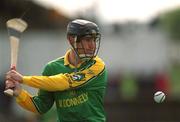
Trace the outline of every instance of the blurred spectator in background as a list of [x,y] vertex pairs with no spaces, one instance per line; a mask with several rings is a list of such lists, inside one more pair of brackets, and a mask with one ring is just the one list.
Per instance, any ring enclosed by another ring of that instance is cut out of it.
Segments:
[[180,91],[180,65],[176,63],[174,65],[173,64],[169,72],[170,87],[171,87],[170,91],[171,95],[170,93],[171,96],[171,99],[174,100],[175,100],[179,101],[180,99],[180,95],[179,97]]
[[123,75],[121,79],[122,79],[119,84],[119,88],[120,94],[123,100],[128,101],[128,100],[131,101],[136,99],[138,91],[138,85],[136,80],[133,74],[131,73],[127,73]]
[[162,91],[167,95],[169,95],[170,91],[170,80],[169,82],[170,78],[169,75],[167,73],[163,72],[159,73],[157,73],[155,77],[155,91]]

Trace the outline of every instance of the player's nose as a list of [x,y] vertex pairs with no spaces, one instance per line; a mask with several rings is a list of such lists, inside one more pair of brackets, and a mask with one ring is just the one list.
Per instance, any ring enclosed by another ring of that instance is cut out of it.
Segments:
[[96,44],[95,43],[94,41],[88,41],[88,49],[92,49],[93,50],[94,49]]

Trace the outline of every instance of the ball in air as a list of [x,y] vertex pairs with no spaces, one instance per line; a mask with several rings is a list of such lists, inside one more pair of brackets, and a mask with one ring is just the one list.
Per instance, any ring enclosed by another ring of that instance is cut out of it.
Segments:
[[154,95],[154,101],[157,103],[162,103],[165,99],[166,95],[161,91],[157,91]]

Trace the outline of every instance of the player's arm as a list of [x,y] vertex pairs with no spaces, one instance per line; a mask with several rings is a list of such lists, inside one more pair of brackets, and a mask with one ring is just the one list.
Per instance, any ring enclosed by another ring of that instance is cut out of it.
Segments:
[[13,91],[13,96],[16,97],[16,100],[19,105],[24,108],[32,112],[37,113],[38,113],[38,112],[35,107],[33,103],[32,102],[32,98],[30,94],[23,89],[22,88],[20,84],[20,83],[9,80],[6,80],[5,85],[6,83],[6,88],[14,88],[12,89]]
[[49,91],[62,91],[71,88],[77,87],[82,85],[90,81],[94,78],[101,74],[104,70],[105,66],[103,62],[98,60],[96,60],[95,64],[94,64],[90,67],[81,71],[76,73],[72,73],[68,74],[69,73],[64,74],[60,74],[52,76],[23,76],[23,84],[25,84],[32,87],[38,88]]
[[34,104],[33,105],[32,97],[27,91],[23,90],[22,90],[20,94],[19,94],[17,98],[16,96],[16,101],[19,105],[25,109],[34,113],[39,113],[36,108]]
[[23,89],[17,98],[16,96],[16,102],[23,108],[31,112],[40,114],[45,113],[51,108],[54,102],[54,100],[52,96],[52,93],[47,92],[42,90],[39,90],[39,92],[37,96],[33,96],[26,91],[24,90]]
[[[23,90],[22,90],[18,96],[17,98],[16,96],[16,101],[20,106],[29,111],[36,113],[41,113],[39,114],[45,113],[52,107],[54,103],[54,99],[52,93],[47,91],[41,90],[40,89],[37,96],[31,96],[27,91]],[[43,72],[43,75],[50,75],[50,72],[48,66],[46,66]]]

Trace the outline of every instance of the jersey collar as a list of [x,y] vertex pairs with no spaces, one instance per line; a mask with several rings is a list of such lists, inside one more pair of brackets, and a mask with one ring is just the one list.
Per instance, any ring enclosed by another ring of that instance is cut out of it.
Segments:
[[70,52],[70,50],[68,50],[65,55],[64,58],[64,65],[69,65],[70,64],[68,58],[68,56]]
[[[71,67],[72,68],[76,68],[74,65],[70,64],[68,57],[69,54],[71,50],[70,48],[66,53],[64,57],[64,65],[67,66]],[[79,63],[77,67],[78,69],[80,67],[82,63]]]

